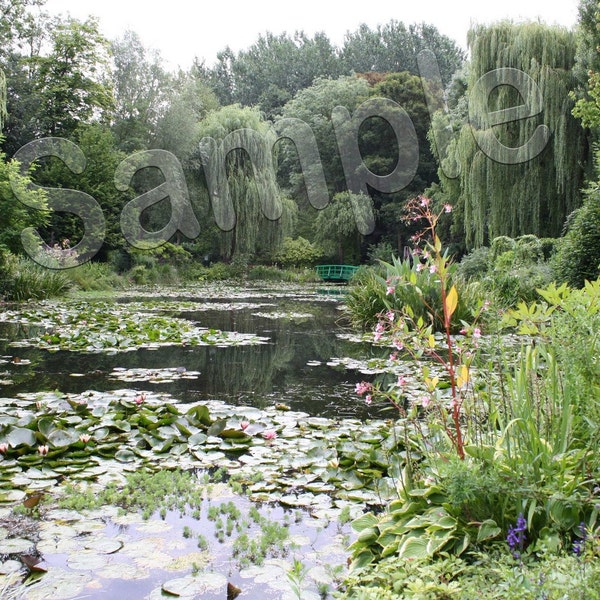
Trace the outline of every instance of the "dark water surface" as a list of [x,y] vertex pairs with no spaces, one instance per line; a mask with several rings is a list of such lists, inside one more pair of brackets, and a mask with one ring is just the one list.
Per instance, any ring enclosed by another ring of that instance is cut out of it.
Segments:
[[[0,387],[0,395],[11,396],[15,393],[57,389],[64,392],[78,393],[91,389],[106,391],[134,386],[138,389],[168,392],[181,402],[216,399],[235,405],[251,405],[260,408],[282,403],[315,416],[338,417],[366,417],[375,415],[354,392],[355,384],[364,378],[359,372],[326,365],[334,357],[363,358],[371,354],[370,346],[339,339],[338,334],[346,332],[342,309],[344,288],[327,288],[310,290],[252,289],[246,295],[238,289],[233,296],[212,294],[180,297],[175,296],[155,298],[163,303],[172,299],[174,308],[170,315],[192,320],[203,327],[254,334],[268,338],[268,342],[260,345],[222,347],[210,346],[181,347],[171,346],[111,354],[101,353],[94,354],[64,351],[54,352],[24,347],[10,347],[10,341],[39,334],[39,327],[0,323],[0,354],[19,359],[30,364],[5,364],[0,378],[14,383]],[[127,383],[109,378],[115,367],[152,369],[165,368],[183,368],[201,373],[197,379],[184,379],[158,384],[146,382]],[[177,299],[198,304],[198,310],[178,311]],[[153,301],[141,294],[120,299],[120,301]]]

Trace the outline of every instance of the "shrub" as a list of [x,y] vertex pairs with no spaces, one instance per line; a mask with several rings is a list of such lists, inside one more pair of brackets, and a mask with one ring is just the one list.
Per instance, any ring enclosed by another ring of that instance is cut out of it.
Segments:
[[274,258],[276,262],[285,268],[299,268],[313,266],[322,256],[323,252],[309,241],[302,237],[294,239],[286,236],[283,241],[280,249]]
[[6,277],[4,281],[2,293],[7,300],[22,301],[30,299],[44,299],[65,294],[73,286],[64,271],[44,268],[28,259],[18,259],[11,256],[7,263]]
[[464,280],[478,279],[487,273],[490,268],[490,249],[486,247],[481,247],[471,251],[468,255],[465,255],[457,266],[457,274]]
[[600,274],[600,185],[596,183],[587,190],[583,205],[569,217],[567,234],[559,242],[558,249],[553,264],[558,281],[567,283],[571,286],[581,288],[586,280],[591,281],[597,279]]

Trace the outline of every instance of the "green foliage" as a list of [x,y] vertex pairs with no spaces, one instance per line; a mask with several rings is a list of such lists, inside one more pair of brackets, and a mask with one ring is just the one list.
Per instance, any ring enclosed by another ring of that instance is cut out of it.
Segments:
[[110,291],[121,288],[124,284],[124,280],[112,270],[111,266],[106,263],[89,262],[72,269],[68,269],[64,271],[64,275],[70,280],[75,288],[82,291]]
[[570,216],[566,235],[560,240],[554,262],[557,279],[576,287],[582,287],[585,281],[594,281],[600,274],[600,187],[598,183],[593,183],[586,191],[583,206]]
[[[488,244],[494,237],[505,235],[513,238],[526,234],[548,237],[560,235],[565,219],[581,202],[580,189],[584,180],[587,151],[587,135],[570,113],[572,102],[567,95],[578,83],[573,70],[575,59],[576,37],[574,32],[537,23],[515,24],[507,21],[490,25],[477,25],[469,33],[470,59],[467,92],[470,109],[485,113],[515,106],[519,103],[515,89],[508,85],[501,86],[488,97],[476,97],[472,92],[480,77],[499,68],[510,67],[519,69],[531,77],[542,93],[544,122],[551,128],[553,134],[544,150],[531,160],[517,164],[504,164],[487,156],[478,146],[474,137],[484,132],[475,124],[474,129],[459,106],[450,114],[450,122],[445,118],[434,119],[433,125],[440,135],[449,124],[457,134],[440,160],[442,167],[459,167],[460,174],[456,181],[439,172],[446,201],[454,206],[454,232],[463,239],[468,249]],[[497,125],[491,133],[504,145],[513,148],[521,146],[529,141],[541,121],[531,119]]]
[[321,250],[304,238],[300,237],[293,239],[287,236],[283,241],[281,247],[275,256],[275,261],[286,268],[292,267],[293,268],[308,267],[314,265],[322,256]]
[[594,600],[599,599],[600,566],[597,561],[586,565],[575,556],[547,556],[535,561],[518,562],[505,551],[495,551],[487,553],[477,553],[470,557],[458,557],[443,555],[432,561],[407,560],[393,556],[381,561],[376,568],[356,570],[346,580],[341,600],[478,600],[482,598],[500,600],[563,600],[567,598],[584,598]]
[[[346,303],[352,323],[364,327],[372,327],[377,323],[382,313],[387,309],[398,311],[409,310],[415,321],[422,319],[426,323],[432,323],[434,330],[439,331],[443,328],[443,316],[440,310],[442,302],[438,275],[427,268],[416,258],[403,260],[394,257],[391,263],[380,262],[379,267],[366,267],[359,270],[353,279]],[[456,264],[450,264],[450,281],[455,281],[459,291],[458,304],[452,320],[453,329],[461,329],[463,321],[469,320],[472,315],[472,306],[476,299],[468,291],[468,286],[460,284],[456,275]],[[471,293],[476,290],[473,286]]]
[[490,248],[482,247],[475,249],[463,258],[457,269],[458,276],[467,281],[477,280],[481,288],[481,293],[494,298],[495,302],[502,307],[514,307],[521,301],[531,302],[539,298],[537,290],[550,284],[554,277],[554,269],[546,257],[551,255],[555,244],[554,240],[542,240],[533,235],[524,235],[514,239],[503,235],[493,239]]
[[72,286],[71,279],[63,272],[41,267],[28,259],[18,259],[12,257],[7,261],[4,280],[0,282],[0,293],[6,300],[21,301],[32,299],[39,300],[64,295]]

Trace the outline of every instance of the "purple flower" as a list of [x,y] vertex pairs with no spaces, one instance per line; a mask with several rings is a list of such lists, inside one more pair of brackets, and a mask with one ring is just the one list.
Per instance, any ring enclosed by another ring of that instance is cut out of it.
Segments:
[[515,558],[519,558],[523,549],[526,539],[527,523],[522,513],[520,513],[515,527],[509,525],[509,528],[506,540]]

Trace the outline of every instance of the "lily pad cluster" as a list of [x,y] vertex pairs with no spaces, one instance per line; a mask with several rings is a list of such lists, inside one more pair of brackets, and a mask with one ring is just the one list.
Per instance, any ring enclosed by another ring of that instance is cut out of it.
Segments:
[[86,352],[124,351],[168,345],[239,345],[265,343],[268,339],[256,335],[202,328],[189,320],[155,314],[147,304],[143,308],[140,303],[87,302],[73,301],[60,304],[48,302],[17,310],[3,311],[0,315],[0,321],[13,322],[43,327],[46,331],[38,336],[12,343],[13,346],[32,346],[49,350],[64,350]]
[[182,379],[193,380],[198,378],[200,374],[198,371],[188,370],[184,367],[178,367],[151,369],[143,368],[132,368],[128,369],[121,367],[115,367],[110,376],[111,379],[117,380],[129,383],[146,382],[158,384],[170,383]]
[[153,469],[182,467],[197,468],[223,467],[242,483],[248,484],[254,499],[266,501],[278,500],[287,506],[310,506],[328,511],[336,504],[339,509],[348,501],[381,504],[395,495],[395,471],[402,467],[394,458],[404,442],[398,432],[382,421],[366,423],[350,419],[340,421],[309,416],[305,413],[273,408],[264,411],[251,407],[233,407],[220,402],[177,404],[170,395],[118,389],[112,392],[22,394],[12,399],[2,399],[3,413],[0,417],[0,501],[12,502],[25,490],[55,486],[63,477],[93,479],[107,472],[106,460],[114,460],[132,470],[144,467]]

